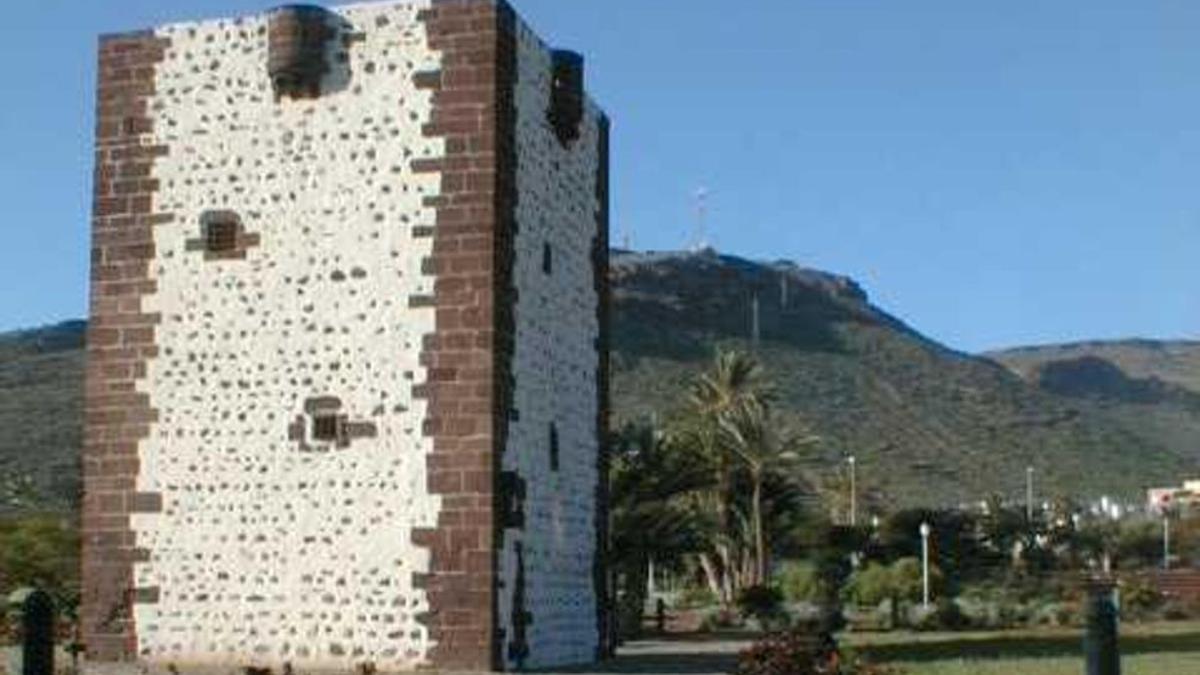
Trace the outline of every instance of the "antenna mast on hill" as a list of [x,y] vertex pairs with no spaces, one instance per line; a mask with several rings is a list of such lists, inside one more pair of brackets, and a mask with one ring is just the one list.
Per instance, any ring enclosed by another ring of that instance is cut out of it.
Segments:
[[707,199],[709,195],[709,190],[704,187],[700,187],[694,192],[696,215],[696,228],[691,242],[688,248],[693,252],[698,252],[703,250],[708,247],[706,228],[707,204]]
[[760,338],[759,307],[759,298],[758,289],[756,288],[752,291],[751,322],[751,338],[753,349],[757,352],[759,345]]

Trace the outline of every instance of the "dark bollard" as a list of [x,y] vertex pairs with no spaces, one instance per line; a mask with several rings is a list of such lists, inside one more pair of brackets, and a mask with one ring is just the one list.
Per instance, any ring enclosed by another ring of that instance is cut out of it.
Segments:
[[25,588],[14,592],[9,597],[9,606],[19,628],[18,648],[13,650],[8,672],[13,675],[54,675],[55,623],[55,609],[53,600],[49,594],[41,590]]
[[1121,675],[1118,628],[1118,612],[1114,599],[1114,584],[1108,581],[1092,583],[1088,589],[1088,601],[1086,615],[1086,631],[1084,639],[1084,646],[1086,657],[1086,675]]

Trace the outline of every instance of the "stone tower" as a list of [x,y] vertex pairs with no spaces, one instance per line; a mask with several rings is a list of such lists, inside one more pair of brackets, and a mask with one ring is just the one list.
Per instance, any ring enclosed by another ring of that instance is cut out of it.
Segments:
[[85,444],[83,631],[89,659],[206,666],[503,670],[592,661],[607,644],[604,587],[605,460],[600,440],[607,416],[607,119],[583,91],[583,62],[577,54],[547,48],[502,0],[408,0],[336,7],[285,6],[264,15],[175,25],[101,38],[100,51]]

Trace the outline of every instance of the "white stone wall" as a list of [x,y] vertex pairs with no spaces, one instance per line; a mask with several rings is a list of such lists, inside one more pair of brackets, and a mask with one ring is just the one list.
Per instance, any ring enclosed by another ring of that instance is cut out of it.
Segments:
[[[594,286],[592,247],[597,227],[598,109],[588,101],[580,137],[564,149],[547,120],[551,81],[551,54],[529,28],[518,22],[518,82],[516,86],[518,189],[515,283],[518,293],[514,363],[516,420],[511,421],[503,466],[526,480],[525,528],[505,530],[501,560],[500,623],[507,637],[501,652],[511,667],[507,643],[514,635],[512,616],[517,574],[516,544],[522,543],[524,565],[524,607],[533,617],[526,629],[529,648],[526,668],[593,661],[598,640],[593,573],[598,440],[596,436],[597,296]],[[558,471],[550,469],[550,424],[556,425],[560,451]],[[551,246],[552,273],[546,275],[542,265],[544,244]]]
[[[435,328],[432,307],[409,308],[409,297],[432,294],[432,278],[421,273],[421,259],[431,253],[432,238],[414,236],[414,227],[433,225],[435,214],[421,202],[440,188],[437,174],[412,174],[411,159],[442,155],[442,141],[420,134],[431,113],[431,93],[413,87],[412,73],[440,67],[415,14],[428,2],[338,7],[360,39],[348,46],[350,78],[333,73],[320,99],[275,102],[267,73],[266,17],[167,26],[157,32],[171,40],[151,104],[155,140],[171,150],[154,165],[161,185],[154,211],[175,213],[175,222],[156,227],[155,293],[143,301],[147,311],[160,312],[159,351],[140,386],[159,415],[140,451],[139,491],[162,493],[164,511],[132,517],[137,544],[150,551],[150,560],[135,566],[136,584],[162,590],[156,603],[134,605],[139,654],[157,662],[196,662],[344,667],[368,661],[385,670],[410,667],[424,660],[430,641],[417,616],[428,609],[425,594],[411,585],[413,573],[429,571],[428,551],[411,545],[411,529],[435,526],[440,498],[427,493],[425,459],[433,444],[421,434],[425,402],[411,398],[411,388],[426,378],[418,359],[422,336]],[[351,420],[369,421],[378,429],[375,438],[355,438],[349,448],[302,447],[287,434],[309,397],[338,396]],[[208,209],[232,209],[261,241],[243,260],[208,260],[185,243],[200,236],[199,216]]]

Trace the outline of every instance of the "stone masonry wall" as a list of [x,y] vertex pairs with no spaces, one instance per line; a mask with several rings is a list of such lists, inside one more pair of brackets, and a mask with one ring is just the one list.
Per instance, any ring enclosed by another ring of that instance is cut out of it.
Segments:
[[503,1],[415,0],[339,7],[331,14],[320,84],[272,80],[267,67],[273,46],[268,15],[184,24],[102,39],[84,469],[84,637],[90,658],[194,666],[413,669],[483,670],[587,662],[596,657],[605,612],[597,600],[602,529],[599,433],[606,415],[604,303],[607,242],[606,121],[590,100],[572,141],[550,120],[551,54]]
[[[431,94],[414,85],[414,74],[441,66],[417,17],[422,5],[389,4],[345,8],[330,48],[336,67],[326,76],[320,97],[276,101],[266,69],[267,17],[167,26],[156,33],[167,45],[148,100],[149,144],[170,149],[154,163],[155,209],[176,217],[156,226],[143,311],[157,318],[154,353],[136,387],[156,414],[138,448],[136,492],[146,506],[130,517],[130,529],[144,558],[133,566],[137,655],[156,662],[295,663],[339,668],[366,661],[389,670],[425,663],[432,640],[423,621],[430,607],[418,580],[429,571],[429,550],[413,543],[413,532],[436,523],[440,498],[427,490],[426,461],[434,442],[425,429],[427,403],[412,393],[429,375],[419,358],[422,342],[435,329],[434,278],[422,265],[432,252],[435,211],[425,201],[440,191],[440,174],[414,171],[413,161],[442,156],[445,143],[423,131],[432,114]],[[209,255],[204,249],[206,216],[231,212],[239,221],[240,256]],[[326,413],[342,426],[336,438],[319,438],[313,418]]]
[[601,112],[587,101],[576,139],[563,143],[556,134],[549,118],[553,72],[551,51],[524,24],[518,24],[516,102],[517,193],[514,277],[517,294],[515,309],[514,395],[503,465],[519,486],[522,515],[520,526],[505,529],[501,559],[502,590],[499,616],[506,640],[504,655],[507,667],[547,667],[595,660],[599,644],[597,596],[593,573],[597,553],[598,407],[604,399],[599,392],[601,290],[596,285],[595,267],[604,263],[594,255],[603,210],[597,183],[601,162]]

